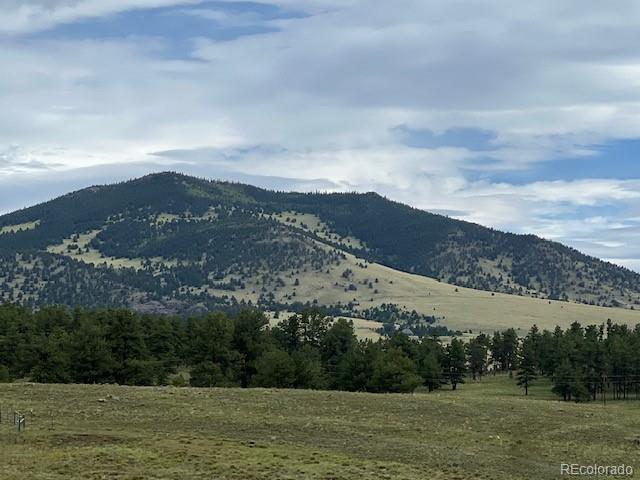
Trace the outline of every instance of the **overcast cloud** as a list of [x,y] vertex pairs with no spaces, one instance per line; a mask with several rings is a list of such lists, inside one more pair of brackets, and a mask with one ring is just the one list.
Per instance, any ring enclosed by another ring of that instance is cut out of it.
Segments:
[[640,6],[638,2],[555,1],[507,3],[500,1],[273,0],[261,3],[178,0],[5,0],[0,11],[0,109],[0,213],[48,199],[71,189],[168,169],[284,189],[346,191],[375,191],[412,205],[510,231],[533,233],[567,243],[589,253],[637,269],[640,264],[640,141],[640,50]]

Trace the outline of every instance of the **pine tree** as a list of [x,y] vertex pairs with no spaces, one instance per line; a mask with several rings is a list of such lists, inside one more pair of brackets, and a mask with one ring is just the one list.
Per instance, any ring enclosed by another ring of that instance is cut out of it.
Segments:
[[565,358],[556,369],[553,378],[554,387],[553,388],[554,393],[561,395],[565,401],[571,400],[571,394],[574,374],[574,370],[569,362],[568,358]]
[[423,379],[424,384],[428,389],[429,393],[441,386],[443,380],[442,373],[442,369],[435,353],[429,352],[420,359],[419,368],[419,373]]
[[375,360],[370,380],[366,388],[373,392],[391,392],[404,393],[413,392],[422,382],[422,378],[417,375],[415,363],[404,354],[401,349],[395,347],[382,352]]
[[520,355],[519,368],[517,372],[517,384],[525,389],[525,395],[528,395],[528,390],[532,382],[536,380],[537,378],[535,354],[535,348],[530,338],[524,340],[520,349]]
[[487,367],[487,355],[489,340],[484,334],[480,334],[475,338],[471,340],[467,346],[469,361],[469,369],[472,374],[473,380],[479,378],[481,379]]
[[256,373],[252,379],[252,385],[255,386],[281,388],[291,388],[295,386],[296,380],[296,365],[290,354],[280,349],[273,349],[262,354],[258,359],[256,365]]
[[74,382],[79,383],[102,383],[114,381],[113,370],[117,367],[105,338],[103,329],[94,319],[88,318],[84,318],[79,322],[79,326],[72,336],[70,352],[72,377]]
[[452,386],[452,390],[456,390],[458,384],[463,384],[466,371],[466,363],[465,348],[463,342],[453,337],[451,344],[447,346],[445,359],[446,373],[448,375],[448,379]]

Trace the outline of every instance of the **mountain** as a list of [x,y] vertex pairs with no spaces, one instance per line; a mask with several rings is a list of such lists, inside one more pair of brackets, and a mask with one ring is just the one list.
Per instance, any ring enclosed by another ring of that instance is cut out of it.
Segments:
[[212,309],[234,309],[250,304],[269,310],[298,309],[305,305],[322,305],[331,312],[382,320],[401,317],[428,324],[442,318],[436,307],[412,308],[411,302],[391,302],[403,292],[393,291],[393,278],[418,278],[412,283],[419,292],[446,287],[448,292],[460,292],[462,287],[500,293],[594,305],[632,309],[640,303],[640,274],[583,254],[574,249],[530,235],[514,235],[415,209],[374,194],[343,193],[337,194],[275,192],[241,184],[205,180],[167,172],[117,184],[91,187],[0,217],[0,300],[34,305],[57,304],[92,306],[128,306],[143,311],[186,313]]

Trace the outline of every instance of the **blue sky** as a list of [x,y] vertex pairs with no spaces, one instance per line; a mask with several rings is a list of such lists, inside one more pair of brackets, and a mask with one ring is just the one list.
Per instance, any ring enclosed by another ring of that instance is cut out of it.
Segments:
[[87,185],[127,179],[150,172],[171,169],[213,178],[233,179],[280,189],[344,191],[376,191],[411,205],[509,231],[533,233],[577,247],[585,252],[640,270],[640,54],[634,43],[640,32],[640,3],[621,0],[614,11],[602,2],[570,0],[560,3],[548,0],[505,7],[504,1],[410,0],[271,0],[260,2],[177,0],[5,0],[0,15],[0,108],[0,212],[11,211]]

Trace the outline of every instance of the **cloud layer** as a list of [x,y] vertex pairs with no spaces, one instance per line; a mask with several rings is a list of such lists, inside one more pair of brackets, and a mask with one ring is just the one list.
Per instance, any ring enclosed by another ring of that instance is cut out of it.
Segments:
[[[187,0],[9,0],[0,13],[0,60],[7,75],[0,76],[0,211],[8,211],[62,192],[53,185],[75,186],[130,177],[143,172],[172,168],[208,176],[238,179],[280,188],[376,191],[413,205],[515,232],[532,232],[576,246],[587,252],[636,268],[640,263],[640,186],[634,176],[610,173],[618,158],[604,154],[601,146],[640,137],[640,55],[634,43],[640,32],[640,3],[621,0],[616,9],[597,1],[538,2],[508,6],[497,0],[476,1],[274,0],[260,4]],[[589,179],[582,176],[581,162],[591,165]],[[568,172],[561,167],[570,159],[575,167]],[[534,176],[544,164],[544,178]]]

